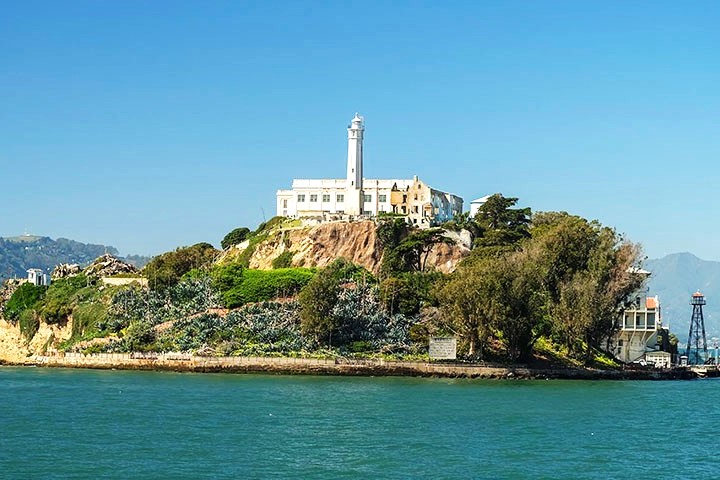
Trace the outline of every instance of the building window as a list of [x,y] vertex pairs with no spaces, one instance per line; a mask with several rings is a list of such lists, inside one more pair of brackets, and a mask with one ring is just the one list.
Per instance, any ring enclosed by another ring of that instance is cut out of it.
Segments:
[[371,202],[372,200],[371,195],[367,194],[362,196],[364,197],[364,202]]
[[311,194],[310,197],[310,202],[317,202],[317,196],[318,198],[317,194]]
[[305,194],[298,194],[297,199],[298,202],[305,202]]
[[325,202],[330,202],[330,194],[323,194],[322,197],[322,201]]
[[387,200],[387,196],[385,194],[382,194],[378,195],[378,201],[381,202],[386,202]]
[[287,199],[283,199],[283,208],[287,208],[287,203],[288,203]]
[[363,210],[363,215],[371,215],[371,212],[366,210],[364,212]]
[[337,194],[336,197],[336,201],[341,203],[344,202],[344,194]]

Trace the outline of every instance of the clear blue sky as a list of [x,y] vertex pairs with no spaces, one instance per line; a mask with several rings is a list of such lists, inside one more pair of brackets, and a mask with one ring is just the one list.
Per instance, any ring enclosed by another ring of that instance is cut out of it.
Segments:
[[433,186],[472,199],[497,191],[537,210],[564,210],[612,225],[645,248],[650,258],[685,250],[707,259],[720,259],[720,164],[720,2],[535,1],[329,2],[25,1],[0,3],[0,236],[32,233],[116,246],[122,253],[153,254],[201,241],[218,242],[234,226],[254,226],[274,214],[276,189],[289,187],[292,179],[344,177],[347,123],[356,110],[366,117],[365,173],[370,179],[419,176]]

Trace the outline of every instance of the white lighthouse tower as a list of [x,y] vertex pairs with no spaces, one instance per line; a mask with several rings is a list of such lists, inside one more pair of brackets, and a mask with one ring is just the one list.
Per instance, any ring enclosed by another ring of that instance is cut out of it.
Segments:
[[364,120],[356,112],[348,129],[348,149],[347,172],[347,178],[345,198],[345,213],[351,215],[359,215],[363,213],[364,200],[363,193],[363,152]]

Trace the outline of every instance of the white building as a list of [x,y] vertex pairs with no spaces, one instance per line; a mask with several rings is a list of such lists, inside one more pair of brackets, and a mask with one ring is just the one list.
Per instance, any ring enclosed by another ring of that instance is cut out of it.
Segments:
[[666,364],[665,357],[671,354],[665,352],[655,355],[647,355],[658,352],[658,346],[665,342],[657,338],[665,337],[669,334],[667,325],[663,325],[660,304],[658,296],[638,299],[635,305],[624,310],[622,319],[617,323],[619,328],[609,345],[612,353],[620,360],[627,363],[646,359],[649,363]]
[[28,282],[34,285],[39,286],[48,286],[51,284],[51,280],[50,275],[46,274],[40,269],[33,268],[27,270],[27,278]]
[[426,227],[438,224],[451,219],[456,214],[462,212],[462,198],[454,195],[430,188],[416,177],[412,179],[368,179],[363,177],[363,160],[364,120],[356,113],[348,128],[348,150],[345,179],[294,179],[290,190],[277,190],[277,215],[291,217],[316,217],[325,219],[342,218],[350,218],[358,216],[375,216],[383,212],[407,215],[410,222],[421,227]]

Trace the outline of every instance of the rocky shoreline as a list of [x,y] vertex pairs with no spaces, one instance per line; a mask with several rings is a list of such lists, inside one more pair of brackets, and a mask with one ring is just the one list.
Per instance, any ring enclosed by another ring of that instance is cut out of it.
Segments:
[[206,357],[183,354],[136,353],[132,354],[103,354],[34,355],[20,362],[0,360],[0,365],[72,368],[142,370],[189,372],[208,372],[320,375],[361,376],[401,376],[480,379],[565,379],[588,380],[685,380],[698,378],[697,373],[684,367],[666,370],[603,370],[587,368],[535,368],[524,366],[488,365],[451,363],[389,361],[378,359],[318,359],[279,357]]

